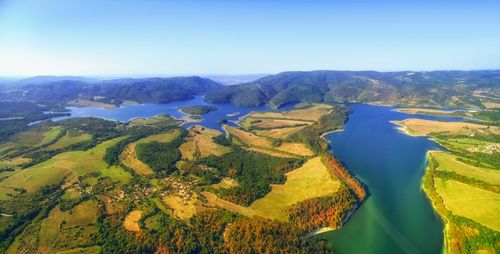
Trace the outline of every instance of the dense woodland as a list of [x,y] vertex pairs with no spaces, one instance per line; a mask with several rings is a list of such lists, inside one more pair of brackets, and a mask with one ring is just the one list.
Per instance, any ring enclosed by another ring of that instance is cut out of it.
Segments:
[[217,169],[221,175],[236,179],[239,183],[238,187],[217,190],[219,195],[226,200],[247,206],[257,199],[262,197],[271,190],[270,184],[282,184],[286,181],[284,174],[300,166],[303,162],[302,160],[286,158],[279,158],[248,151],[235,147],[234,151],[219,157],[213,156],[202,160],[201,163],[205,164],[210,167]]
[[349,188],[342,184],[339,191],[331,196],[319,197],[306,200],[294,205],[287,211],[291,222],[299,229],[310,232],[316,229],[323,227],[338,228],[342,226],[345,221],[346,221],[357,206],[357,202],[356,198],[349,189]]
[[500,80],[500,71],[459,71],[405,72],[345,71],[296,71],[281,73],[264,77],[252,82],[226,87],[222,90],[218,90],[207,95],[206,99],[211,102],[229,102],[241,106],[253,106],[262,105],[267,103],[276,107],[294,102],[323,102],[327,101],[344,102],[381,102],[385,104],[402,105],[412,105],[461,108],[467,107],[484,108],[478,98],[472,96],[472,92],[477,89],[493,89],[494,93],[498,93],[498,84]]

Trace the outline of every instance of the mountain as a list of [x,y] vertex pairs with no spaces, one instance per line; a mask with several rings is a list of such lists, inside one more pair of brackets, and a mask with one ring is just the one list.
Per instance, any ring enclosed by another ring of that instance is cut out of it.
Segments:
[[224,86],[209,79],[194,76],[190,77],[155,78],[135,79],[125,79],[109,80],[93,83],[71,80],[60,80],[43,83],[25,85],[8,89],[3,89],[4,97],[7,96],[12,99],[45,102],[55,102],[64,103],[76,99],[96,100],[118,104],[125,100],[135,101],[141,103],[164,103],[174,101],[189,99],[196,95],[202,95],[222,89]]
[[226,87],[221,90],[208,94],[205,99],[211,102],[230,102],[239,106],[254,106],[268,103],[275,108],[285,104],[295,102],[320,102],[324,101],[339,102],[355,102],[400,105],[414,105],[436,107],[483,107],[478,97],[474,96],[475,91],[491,92],[498,93],[500,88],[500,70],[490,71],[466,71],[396,72],[354,71],[311,71],[305,72],[301,71],[285,72],[261,78],[254,81]]
[[245,83],[254,81],[258,79],[270,75],[268,74],[244,74],[240,75],[206,75],[202,76],[204,77],[225,85],[232,85],[241,83]]
[[97,79],[90,78],[86,77],[74,76],[53,76],[45,75],[43,76],[36,76],[22,79],[16,80],[9,82],[9,85],[15,85],[19,86],[30,85],[38,85],[62,81],[75,81],[89,83],[96,83],[100,81]]

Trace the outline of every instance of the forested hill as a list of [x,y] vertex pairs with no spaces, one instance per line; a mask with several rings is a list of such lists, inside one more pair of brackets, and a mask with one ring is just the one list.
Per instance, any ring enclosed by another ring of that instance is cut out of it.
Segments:
[[195,95],[202,95],[219,90],[224,86],[209,79],[202,78],[197,76],[190,77],[155,78],[135,79],[123,79],[109,80],[98,82],[85,82],[77,80],[58,80],[38,83],[6,86],[3,90],[4,97],[17,100],[27,100],[40,102],[55,101],[62,103],[77,99],[95,100],[102,102],[118,104],[126,100],[142,103],[163,103],[180,100],[191,99]]
[[413,105],[435,107],[452,107],[483,108],[482,100],[493,100],[497,103],[500,93],[500,70],[490,71],[462,71],[402,72],[350,71],[312,71],[306,72],[298,71],[281,73],[264,77],[255,81],[227,87],[210,94],[205,97],[208,102],[230,102],[239,106],[254,106],[268,103],[273,106],[278,107],[288,103],[302,101],[318,102],[325,101],[374,103],[397,105]]

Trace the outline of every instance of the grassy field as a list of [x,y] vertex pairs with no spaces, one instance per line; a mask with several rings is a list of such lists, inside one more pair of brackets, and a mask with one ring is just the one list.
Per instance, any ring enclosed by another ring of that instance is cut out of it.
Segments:
[[277,150],[295,154],[302,156],[312,156],[314,153],[302,143],[283,143],[283,144],[277,147],[274,148],[277,149]]
[[455,112],[454,110],[446,111],[448,110],[444,110],[425,108],[399,108],[395,111],[411,114],[417,114],[430,115],[445,116],[454,114]]
[[287,119],[307,121],[318,121],[322,116],[327,114],[331,112],[332,107],[330,105],[322,104],[318,104],[307,108],[301,109],[297,109],[285,112],[255,112],[250,115],[250,117],[257,118],[268,118],[283,119]]
[[122,164],[132,169],[139,175],[150,175],[154,173],[152,169],[147,165],[138,159],[136,152],[136,147],[138,144],[147,143],[152,141],[163,142],[167,143],[170,142],[176,138],[181,134],[180,130],[176,129],[165,133],[157,134],[146,137],[127,145],[120,155],[120,160]]
[[128,127],[141,126],[165,125],[174,125],[178,123],[179,121],[169,116],[163,115],[159,115],[151,118],[137,118],[130,120],[127,124]]
[[213,138],[222,134],[215,130],[206,128],[201,126],[193,126],[189,129],[188,136],[186,142],[181,145],[179,149],[182,155],[182,159],[191,160],[195,159],[195,157],[200,158],[207,157],[211,155],[220,156],[231,151],[232,150],[228,147],[220,145],[214,142]]
[[0,168],[5,167],[15,167],[28,162],[32,160],[29,158],[25,158],[21,156],[17,156],[19,157],[16,157],[9,159],[0,160]]
[[251,128],[260,129],[285,128],[284,127],[296,126],[300,125],[304,126],[313,124],[313,122],[309,121],[305,121],[285,119],[262,118],[255,118],[251,116],[244,118],[244,120],[239,124],[243,127],[247,129]]
[[281,139],[285,139],[292,134],[304,128],[306,126],[300,126],[296,127],[293,127],[281,128],[265,130],[255,130],[254,132],[260,136],[268,137],[272,138]]
[[245,144],[252,146],[265,147],[270,148],[268,147],[272,147],[272,142],[267,138],[256,135],[250,132],[245,131],[231,126],[225,126],[225,130],[229,132],[230,134],[235,136]]
[[87,141],[89,141],[93,138],[90,134],[86,133],[70,134],[72,133],[68,132],[67,133],[53,144],[46,147],[45,149],[48,150],[52,150],[61,149],[69,146],[72,145]]
[[108,109],[116,108],[117,106],[113,104],[96,101],[81,99],[77,99],[68,102],[68,105],[78,107],[97,107],[101,108]]
[[55,127],[50,127],[39,130],[33,130],[21,132],[17,134],[9,141],[5,142],[0,145],[0,158],[4,156],[9,154],[14,151],[17,151],[28,148],[34,148],[42,146],[54,140],[59,134],[62,130],[62,126],[53,126]]
[[329,195],[335,193],[341,185],[339,179],[333,179],[327,168],[322,162],[320,157],[315,157],[307,162],[301,167],[286,174],[287,180],[283,185],[272,185],[272,191],[262,198],[257,200],[248,207],[241,206],[219,198],[214,194],[205,192],[204,194],[209,204],[217,206],[249,217],[258,216],[270,219],[275,219],[285,221],[288,219],[285,210],[292,205],[296,203],[307,199]]
[[307,199],[329,195],[335,193],[338,189],[340,185],[340,181],[336,179],[333,179],[327,168],[322,162],[320,157],[316,157],[306,162],[302,167],[301,167],[286,174],[287,179],[284,185],[272,185],[272,191],[262,198],[256,201],[249,207],[260,212],[260,214],[265,214],[267,218],[282,220],[287,220],[286,214],[284,213],[285,209],[296,203]]
[[228,177],[224,177],[219,183],[213,184],[211,186],[216,189],[222,188],[224,189],[228,189],[239,185],[237,181],[234,179]]
[[278,146],[273,146],[271,139],[253,134],[253,133],[229,126],[224,127],[228,132],[246,145],[250,147],[250,151],[251,150],[258,152],[267,154],[272,156],[283,157],[294,157],[294,155],[305,156],[309,156],[313,155],[313,152],[303,144],[299,143],[284,143]]
[[142,211],[140,210],[132,210],[125,218],[124,223],[124,227],[129,231],[136,232],[140,232],[140,227],[138,223],[140,219],[142,216]]
[[154,173],[152,169],[149,166],[138,159],[136,153],[136,143],[132,143],[127,145],[120,155],[120,159],[121,163],[127,167],[132,169],[139,175],[143,176],[150,175]]
[[432,133],[445,132],[449,132],[465,134],[469,134],[473,131],[477,131],[487,133],[500,134],[500,127],[484,125],[462,122],[456,122],[436,121],[410,118],[402,121],[392,121],[403,128],[401,130],[406,132],[411,135],[418,136],[424,136]]
[[163,202],[169,207],[174,210],[173,211],[174,216],[175,216],[182,219],[188,219],[195,215],[197,211],[197,200],[194,196],[186,200],[184,200],[180,197],[175,195],[168,195],[163,198]]
[[459,182],[450,180],[446,181],[436,178],[435,180],[435,186],[438,193],[442,198],[447,209],[453,212],[453,214],[469,218],[485,226],[497,231],[500,231],[500,218],[498,215],[498,211],[500,211],[500,194],[487,191]]
[[91,149],[84,151],[74,151],[61,153],[46,161],[23,170],[15,174],[0,182],[0,199],[6,198],[5,191],[12,193],[14,188],[23,188],[32,193],[39,189],[40,187],[57,183],[67,176],[75,177],[83,175],[87,173],[99,171],[104,176],[108,176],[114,181],[125,183],[131,178],[130,174],[115,166],[109,167],[102,159],[107,148],[115,144],[126,137],[120,137],[102,143]]
[[437,160],[439,166],[436,170],[451,171],[461,175],[473,178],[496,185],[500,185],[500,171],[486,168],[477,167],[457,161],[457,156],[449,153],[441,152],[431,152],[430,155]]
[[61,211],[58,205],[51,210],[47,218],[45,218],[41,224],[39,234],[39,253],[51,253],[57,250],[52,248],[56,242],[63,242],[68,239],[64,239],[62,231],[76,227],[85,227],[90,224],[95,224],[98,214],[97,203],[95,200],[88,200],[79,204],[69,211]]
[[456,149],[465,150],[471,152],[480,152],[490,154],[494,152],[500,152],[500,144],[496,143],[493,143],[481,140],[474,139],[468,138],[451,138],[444,140],[440,140],[438,141],[451,150],[458,150]]

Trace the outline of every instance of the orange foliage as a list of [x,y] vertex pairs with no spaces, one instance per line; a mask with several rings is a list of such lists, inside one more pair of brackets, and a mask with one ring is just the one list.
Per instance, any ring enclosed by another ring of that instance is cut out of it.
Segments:
[[364,188],[360,182],[352,176],[344,166],[338,161],[330,155],[324,154],[322,157],[324,163],[327,167],[331,169],[333,174],[343,182],[354,192],[358,199],[358,200],[363,201],[366,197],[366,192]]

